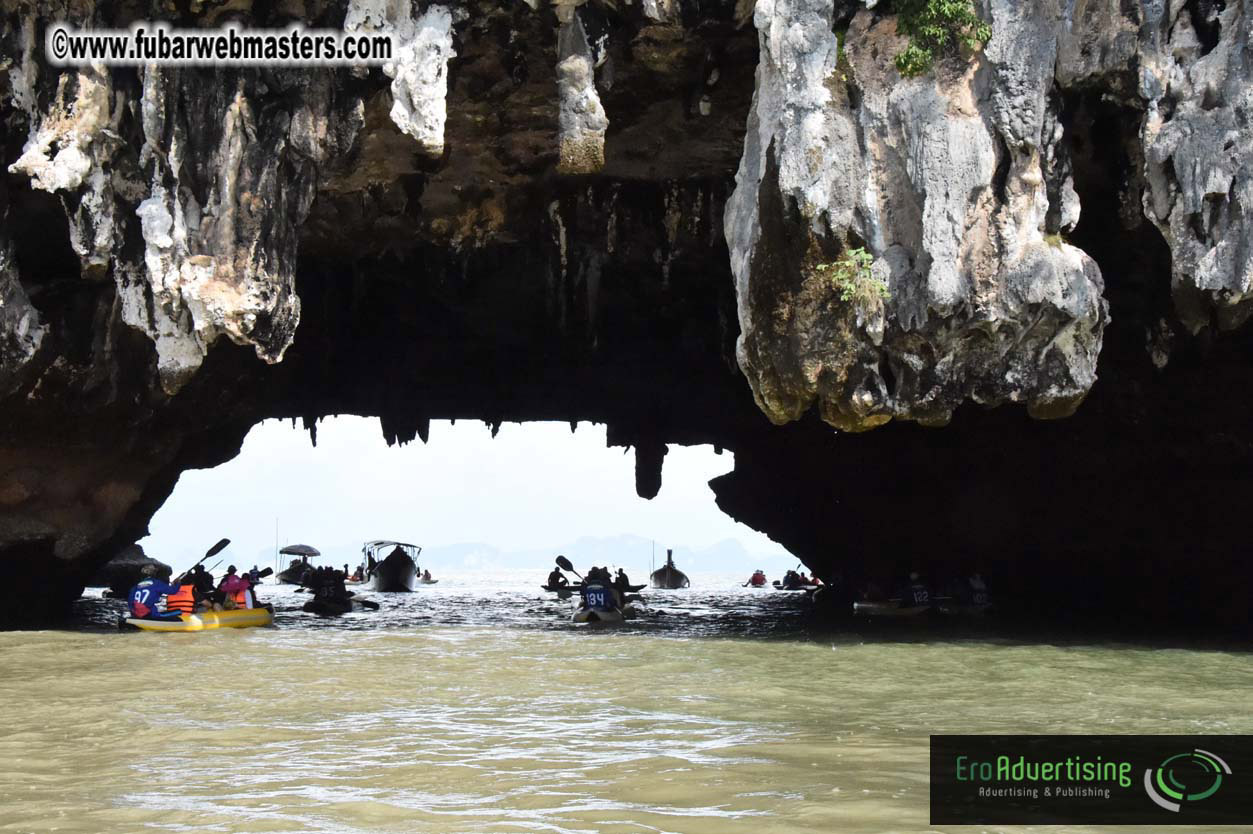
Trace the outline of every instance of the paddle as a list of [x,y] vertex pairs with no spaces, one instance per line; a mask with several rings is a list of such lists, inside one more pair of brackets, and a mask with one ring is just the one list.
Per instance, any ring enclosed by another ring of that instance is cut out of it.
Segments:
[[219,553],[227,547],[230,543],[230,539],[223,538],[210,548],[200,560],[192,566],[192,570],[197,565],[202,563],[209,558]]
[[179,577],[180,582],[171,584],[181,584],[181,580],[191,573],[195,567],[201,564],[208,559],[224,550],[230,543],[230,539],[226,538],[222,538],[206,552],[204,556],[195,563]]
[[573,573],[580,578],[580,580],[586,581],[582,575],[575,571],[571,562],[567,558],[562,555],[558,555],[555,560],[557,565],[564,570]]

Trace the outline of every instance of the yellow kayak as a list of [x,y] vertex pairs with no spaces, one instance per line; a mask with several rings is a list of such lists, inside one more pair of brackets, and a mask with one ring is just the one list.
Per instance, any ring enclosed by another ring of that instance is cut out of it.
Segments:
[[128,617],[123,618],[125,625],[148,631],[173,632],[194,632],[224,628],[242,628],[268,626],[273,624],[273,612],[268,606],[259,608],[210,611],[192,614],[182,614],[180,620],[160,620]]

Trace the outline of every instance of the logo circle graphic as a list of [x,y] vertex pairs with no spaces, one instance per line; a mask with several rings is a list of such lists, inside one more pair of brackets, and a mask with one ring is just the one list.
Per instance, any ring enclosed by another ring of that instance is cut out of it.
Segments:
[[1201,801],[1214,795],[1222,786],[1224,774],[1231,775],[1231,769],[1220,757],[1207,751],[1197,749],[1168,757],[1154,769],[1146,769],[1144,776],[1145,789],[1151,799],[1162,808],[1178,813],[1184,803]]

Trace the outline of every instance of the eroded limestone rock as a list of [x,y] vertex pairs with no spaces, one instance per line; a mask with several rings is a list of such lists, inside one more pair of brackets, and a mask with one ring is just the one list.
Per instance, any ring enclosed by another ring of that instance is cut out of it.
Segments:
[[447,6],[432,5],[415,19],[411,0],[351,0],[345,19],[344,31],[391,33],[396,50],[395,59],[383,66],[384,73],[391,79],[392,106],[390,114],[397,128],[417,141],[423,153],[437,158],[444,152],[448,62],[455,54],[452,35],[453,15]]
[[[902,80],[889,59],[904,46],[892,18],[858,12],[839,53],[831,0],[771,0],[757,4],[754,22],[760,34],[761,58],[744,154],[725,224],[739,300],[739,359],[761,407],[775,423],[797,419],[817,402],[824,420],[841,429],[864,430],[896,418],[943,424],[965,399],[990,405],[1022,401],[1038,416],[1059,416],[1072,412],[1093,384],[1107,312],[1096,262],[1057,236],[1078,222],[1079,204],[1064,172],[1056,171],[1060,127],[1046,91],[1056,52],[1057,17],[1032,4],[993,3],[994,36],[985,53],[968,63],[942,64],[935,76]],[[819,266],[860,245],[876,256],[875,275],[890,291],[886,302],[845,302]],[[1049,180],[1058,185],[1058,206],[1050,200]]]
[[6,239],[0,245],[0,395],[7,395],[22,368],[34,358],[44,339],[47,329],[18,279],[17,270],[10,245]]
[[557,79],[559,103],[559,170],[564,173],[594,173],[604,167],[605,153],[604,149],[605,135],[609,123],[595,85],[595,58],[582,21],[572,7],[558,32],[558,54]]
[[1178,3],[1162,18],[1158,49],[1146,50],[1140,91],[1148,106],[1144,127],[1147,190],[1144,196],[1144,213],[1157,225],[1172,249],[1175,302],[1184,324],[1194,333],[1214,323],[1223,330],[1238,327],[1253,314],[1253,13],[1244,3],[1198,3],[1187,9]]

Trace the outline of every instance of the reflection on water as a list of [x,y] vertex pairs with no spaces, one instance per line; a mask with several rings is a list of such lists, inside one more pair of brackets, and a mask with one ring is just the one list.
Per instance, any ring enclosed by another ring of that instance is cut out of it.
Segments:
[[[934,732],[1253,732],[1247,696],[1253,683],[1253,663],[1247,655],[1086,645],[1025,645],[982,637],[947,637],[941,643],[814,632],[803,599],[735,588],[648,594],[649,616],[620,630],[597,631],[568,623],[570,606],[514,580],[447,580],[409,596],[376,595],[384,610],[327,621],[299,612],[300,594],[274,588],[279,628],[197,634],[124,634],[101,630],[0,633],[0,696],[8,708],[0,746],[0,829],[20,831],[513,832],[866,832],[930,830],[927,825],[927,734]],[[108,624],[117,604],[96,600],[80,604],[82,623]]]

